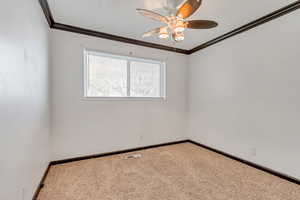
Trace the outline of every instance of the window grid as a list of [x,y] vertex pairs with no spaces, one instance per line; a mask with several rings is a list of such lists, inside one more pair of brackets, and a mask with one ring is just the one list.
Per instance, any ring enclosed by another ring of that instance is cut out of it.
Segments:
[[131,67],[130,65],[131,63],[128,59],[127,62],[127,97],[130,97],[131,95],[131,74],[130,76],[131,72]]

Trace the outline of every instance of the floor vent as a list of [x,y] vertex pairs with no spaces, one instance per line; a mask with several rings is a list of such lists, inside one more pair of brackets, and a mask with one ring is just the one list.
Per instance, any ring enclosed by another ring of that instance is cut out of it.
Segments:
[[140,154],[133,154],[125,156],[125,159],[137,159],[142,157],[142,155]]

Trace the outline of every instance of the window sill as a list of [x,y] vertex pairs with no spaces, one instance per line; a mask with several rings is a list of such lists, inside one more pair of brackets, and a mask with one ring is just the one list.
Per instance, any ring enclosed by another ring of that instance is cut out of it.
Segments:
[[82,100],[89,101],[166,101],[166,97],[83,97]]

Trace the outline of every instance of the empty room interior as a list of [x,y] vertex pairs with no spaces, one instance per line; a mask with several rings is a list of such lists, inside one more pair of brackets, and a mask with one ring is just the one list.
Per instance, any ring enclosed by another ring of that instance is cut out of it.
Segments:
[[0,0],[0,200],[300,200],[300,0],[256,0],[250,1],[232,0],[51,0]]

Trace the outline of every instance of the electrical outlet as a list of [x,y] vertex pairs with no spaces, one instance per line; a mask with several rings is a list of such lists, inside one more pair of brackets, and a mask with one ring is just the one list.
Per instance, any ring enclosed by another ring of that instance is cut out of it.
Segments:
[[142,140],[143,142],[143,136],[141,135],[139,139],[141,143]]

